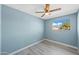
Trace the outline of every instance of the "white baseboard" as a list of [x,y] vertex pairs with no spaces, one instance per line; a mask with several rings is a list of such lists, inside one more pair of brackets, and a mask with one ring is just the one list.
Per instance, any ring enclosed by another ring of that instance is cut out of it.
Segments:
[[38,41],[25,47],[15,51],[9,54],[9,55],[13,55],[22,51],[25,49],[26,49],[39,43],[45,40],[41,40],[39,41]]
[[77,47],[70,45],[63,43],[52,40],[48,39],[44,39],[44,40],[54,43],[65,46],[76,49],[79,49]]

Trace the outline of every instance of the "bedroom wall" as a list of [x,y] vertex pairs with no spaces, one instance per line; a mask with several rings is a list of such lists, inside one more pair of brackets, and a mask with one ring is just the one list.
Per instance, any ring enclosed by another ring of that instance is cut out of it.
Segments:
[[78,26],[77,27],[78,39],[78,53],[79,51],[79,11],[78,13],[77,20],[78,18],[77,23]]
[[[45,38],[49,38],[48,39],[60,42],[71,45],[77,47],[78,43],[77,45],[77,13],[73,13],[75,14],[72,14],[60,17],[56,18],[53,18],[45,21]],[[67,31],[62,31],[64,30],[60,31],[56,31],[52,30],[52,27],[51,27],[53,20],[63,19],[62,20],[65,18],[69,18],[71,25],[71,30]]]
[[28,45],[38,41],[42,39],[43,38],[44,28],[44,24],[43,20],[40,19],[36,17],[32,16],[28,14],[15,9],[8,7],[4,5],[2,5],[2,52],[5,52],[10,53],[15,51],[21,48],[28,46]]
[[0,55],[1,53],[1,4],[0,6]]

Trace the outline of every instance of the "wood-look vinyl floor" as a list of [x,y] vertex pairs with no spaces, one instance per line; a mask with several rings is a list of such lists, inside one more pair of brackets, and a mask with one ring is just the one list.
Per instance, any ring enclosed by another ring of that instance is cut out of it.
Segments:
[[77,55],[77,50],[75,49],[70,48],[65,46],[57,45],[59,44],[48,42],[49,41],[44,41],[40,43],[31,47],[20,52],[15,55]]

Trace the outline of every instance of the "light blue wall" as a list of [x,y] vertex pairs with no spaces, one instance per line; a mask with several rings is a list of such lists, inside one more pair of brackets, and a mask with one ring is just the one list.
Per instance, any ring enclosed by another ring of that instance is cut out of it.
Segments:
[[1,4],[0,6],[0,54],[1,52]]
[[[52,19],[50,19],[46,21],[45,22],[45,37],[49,39],[53,40],[64,43],[74,46],[78,47],[77,46],[77,13],[76,13],[74,14],[73,14],[65,16]],[[67,31],[54,31],[53,32],[52,27],[50,27],[52,24],[53,20],[60,19],[66,18],[64,17],[69,18],[70,22],[72,26],[71,25],[71,30]]]
[[37,41],[41,40],[43,37],[44,29],[44,25],[43,20],[40,19],[33,16],[27,14],[18,10],[14,9],[11,8],[6,6],[2,5],[2,52],[6,52],[10,53],[24,47]]
[[78,19],[77,23],[78,27],[77,25],[78,37],[78,49],[79,47],[79,13],[78,11],[78,15],[77,19]]

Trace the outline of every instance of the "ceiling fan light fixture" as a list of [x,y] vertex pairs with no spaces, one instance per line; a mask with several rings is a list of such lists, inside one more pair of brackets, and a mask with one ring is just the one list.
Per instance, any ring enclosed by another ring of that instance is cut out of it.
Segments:
[[50,6],[50,4],[45,4],[45,8],[44,6],[43,11],[37,12],[35,13],[43,13],[41,17],[44,17],[46,14],[47,16],[52,14],[50,13],[56,11],[61,10],[61,8],[52,9],[51,11]]
[[45,15],[50,15],[50,13],[45,13]]

